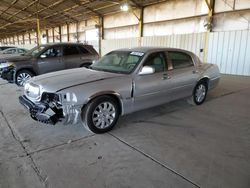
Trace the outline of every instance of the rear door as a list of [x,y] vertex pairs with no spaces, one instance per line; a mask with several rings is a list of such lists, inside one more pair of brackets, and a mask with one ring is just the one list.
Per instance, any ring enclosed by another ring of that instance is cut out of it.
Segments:
[[195,65],[190,55],[184,52],[178,51],[168,51],[167,53],[169,65],[168,75],[171,77],[171,100],[173,100],[185,97],[192,95],[193,89],[199,76],[199,75],[195,67]]
[[47,49],[42,53],[40,55],[37,60],[37,62],[39,70],[39,74],[47,73],[50,72],[57,71],[65,69],[65,66],[63,62],[62,61],[62,51],[61,46],[52,46]]
[[81,61],[81,53],[77,46],[78,45],[66,45],[64,46],[63,47],[63,61],[65,64],[65,68],[67,69],[80,67]]
[[92,46],[86,45],[79,45],[78,48],[80,50],[81,54],[81,65],[79,66],[83,66],[86,67],[90,65],[91,65],[94,60],[98,60],[98,54]]

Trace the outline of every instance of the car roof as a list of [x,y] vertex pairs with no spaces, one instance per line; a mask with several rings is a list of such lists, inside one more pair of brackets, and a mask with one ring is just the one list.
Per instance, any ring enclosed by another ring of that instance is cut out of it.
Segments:
[[0,49],[4,48],[8,49],[9,48],[16,48],[13,46],[0,46]]
[[114,50],[115,51],[134,51],[146,53],[152,52],[163,51],[179,51],[191,53],[189,51],[182,49],[175,48],[163,47],[156,47],[152,46],[150,47],[137,47],[129,48],[125,48]]
[[88,46],[92,46],[92,45],[80,43],[72,42],[60,42],[56,43],[51,43],[40,45],[43,46],[47,46],[60,45],[60,46],[67,45],[81,45]]
[[14,49],[20,49],[28,51],[26,50],[28,49],[16,47],[12,47],[10,48],[5,49],[2,51],[6,51]]
[[14,49],[19,49],[15,47],[10,47],[12,48],[8,48],[2,51],[6,51]]

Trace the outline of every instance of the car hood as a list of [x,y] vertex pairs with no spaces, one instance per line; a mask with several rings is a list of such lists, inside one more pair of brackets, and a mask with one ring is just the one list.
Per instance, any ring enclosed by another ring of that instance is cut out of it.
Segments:
[[83,68],[75,68],[77,69],[72,69],[60,71],[55,72],[41,75],[39,76],[33,77],[33,78],[29,80],[29,82],[41,86],[42,90],[46,91],[47,92],[57,92],[62,90],[65,89],[79,85],[95,82],[106,79],[123,76],[120,74],[118,74],[106,72]]

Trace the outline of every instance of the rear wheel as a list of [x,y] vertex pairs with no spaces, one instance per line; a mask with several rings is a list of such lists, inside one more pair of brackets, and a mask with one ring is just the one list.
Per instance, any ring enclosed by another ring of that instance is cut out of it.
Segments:
[[201,104],[205,101],[207,93],[207,86],[206,82],[202,81],[200,81],[200,83],[199,81],[194,89],[193,96],[193,100],[196,105],[200,105]]
[[111,130],[114,127],[118,120],[120,114],[119,105],[118,105],[116,100],[113,98],[109,96],[101,96],[94,99],[88,104],[87,105],[84,111],[84,113],[82,113],[82,119],[85,127],[89,130],[93,132],[98,134],[107,132]]
[[16,84],[19,86],[23,86],[27,80],[28,80],[35,75],[30,71],[26,70],[22,70],[18,72],[16,76]]

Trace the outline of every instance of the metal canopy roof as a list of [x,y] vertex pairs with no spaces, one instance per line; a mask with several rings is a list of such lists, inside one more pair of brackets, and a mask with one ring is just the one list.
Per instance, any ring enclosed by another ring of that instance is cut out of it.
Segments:
[[114,1],[108,0],[1,0],[0,5],[0,38],[8,36],[12,36],[15,34],[22,33],[36,29],[36,19],[39,18],[40,20],[40,24],[42,29],[54,27],[68,23],[74,23],[80,21],[91,19],[93,17],[100,17],[109,14],[120,12],[120,7],[121,3],[127,2],[133,7],[144,7],[149,5],[158,3],[164,1],[158,0],[159,1],[153,0],[112,0]]

